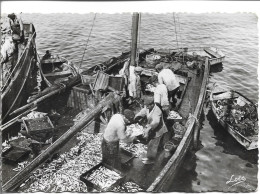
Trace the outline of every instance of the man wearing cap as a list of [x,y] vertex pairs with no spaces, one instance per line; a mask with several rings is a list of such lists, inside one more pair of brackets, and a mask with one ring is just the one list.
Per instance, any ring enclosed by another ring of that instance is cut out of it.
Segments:
[[167,69],[163,69],[163,64],[159,63],[161,64],[156,65],[156,69],[159,74],[158,75],[158,80],[159,84],[165,84],[167,88],[168,92],[168,98],[170,102],[172,98],[172,103],[175,104],[175,96],[178,90],[180,85],[178,80],[177,79],[175,75],[172,71],[173,70]]
[[164,122],[161,109],[155,104],[154,103],[153,98],[149,97],[148,97],[144,99],[144,102],[145,106],[135,117],[135,121],[140,121],[144,116],[147,120],[147,124],[144,130],[144,138],[149,139],[150,139],[149,143],[148,144],[147,157],[142,159],[142,160],[145,164],[149,163],[153,163],[153,162],[157,155],[158,150],[162,148],[169,138],[168,133],[168,131]]
[[134,137],[130,137],[131,134],[127,135],[126,132],[126,126],[129,125],[134,122],[134,112],[128,109],[126,109],[123,114],[114,114],[111,118],[107,126],[104,131],[102,145],[102,162],[106,163],[108,165],[120,170],[121,166],[119,154],[119,142],[120,140],[126,143],[132,142],[134,139]]

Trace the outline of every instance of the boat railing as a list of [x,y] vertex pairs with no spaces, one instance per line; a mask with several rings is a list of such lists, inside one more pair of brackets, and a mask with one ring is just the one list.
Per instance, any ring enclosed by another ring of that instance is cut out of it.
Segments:
[[26,52],[29,48],[31,44],[31,42],[36,33],[37,32],[34,32],[30,39],[29,39],[27,44],[21,55],[21,57],[19,57],[18,61],[13,69],[9,75],[6,81],[1,89],[1,91],[5,91],[4,90],[7,86],[9,82],[13,76],[13,75],[16,71],[21,65],[23,62],[23,60],[25,57]]

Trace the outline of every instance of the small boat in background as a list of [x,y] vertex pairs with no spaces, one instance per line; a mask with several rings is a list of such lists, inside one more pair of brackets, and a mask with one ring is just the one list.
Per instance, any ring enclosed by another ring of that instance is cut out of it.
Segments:
[[208,47],[204,48],[204,51],[210,56],[209,61],[210,65],[214,65],[219,64],[223,62],[224,62],[225,57],[224,53],[220,50],[214,47]]
[[240,93],[235,91],[227,91],[215,92],[213,91],[210,96],[211,103],[213,112],[219,122],[235,140],[248,150],[257,149],[258,139],[258,121],[257,106],[250,100],[244,96]]
[[[43,76],[44,80],[47,84],[48,86],[52,86],[54,84],[60,83],[61,81],[65,81],[67,80],[69,76],[77,76],[78,74],[78,72],[76,68],[73,64],[73,63],[69,61],[65,58],[58,55],[55,56],[51,55],[50,54],[49,51],[46,51],[46,53],[39,61],[40,61],[40,70]],[[49,55],[46,59],[46,54],[48,54],[49,54]]]

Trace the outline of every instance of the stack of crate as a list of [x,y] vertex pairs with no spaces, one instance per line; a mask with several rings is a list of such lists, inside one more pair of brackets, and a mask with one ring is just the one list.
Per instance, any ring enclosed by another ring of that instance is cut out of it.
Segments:
[[89,85],[77,84],[79,85],[74,86],[71,91],[68,101],[67,106],[70,107],[80,110],[83,110],[87,108],[91,108],[94,107],[95,103],[95,101],[94,97],[92,93]]

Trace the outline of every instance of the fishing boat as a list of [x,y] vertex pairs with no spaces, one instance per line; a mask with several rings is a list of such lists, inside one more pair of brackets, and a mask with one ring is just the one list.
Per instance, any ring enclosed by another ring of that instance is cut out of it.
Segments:
[[[34,158],[27,158],[28,163],[17,172],[12,172],[10,164],[3,164],[3,171],[6,175],[3,179],[3,191],[10,191],[30,192],[41,191],[50,192],[73,191],[88,192],[93,190],[79,179],[81,174],[100,167],[101,157],[101,149],[100,151],[102,133],[111,115],[119,111],[118,104],[124,108],[131,108],[136,114],[141,108],[139,103],[128,104],[126,100],[123,77],[120,77],[119,72],[124,66],[126,62],[130,60],[129,65],[136,65],[135,60],[142,67],[141,82],[142,90],[144,94],[143,99],[154,94],[146,91],[150,77],[158,74],[155,70],[155,65],[162,62],[166,67],[172,69],[178,78],[180,85],[180,90],[175,109],[180,116],[178,120],[183,130],[174,150],[170,153],[169,157],[164,157],[169,150],[165,148],[160,151],[154,165],[147,165],[142,162],[142,156],[135,153],[130,153],[131,159],[127,159],[127,167],[120,173],[125,178],[120,180],[120,185],[125,185],[131,180],[146,192],[155,192],[166,191],[177,173],[187,152],[193,148],[197,148],[199,144],[199,122],[205,99],[210,67],[206,54],[201,56],[188,53],[189,48],[165,50],[159,50],[151,49],[139,51],[139,58],[136,60],[139,17],[139,13],[134,13],[133,18],[131,51],[124,53],[118,57],[114,57],[103,63],[95,66],[84,72],[89,82],[84,81],[79,82],[79,75],[73,81],[61,82],[61,86],[68,85],[72,86],[51,90],[22,108],[22,113],[16,119],[2,127],[2,131],[20,124],[16,122],[33,110],[46,113],[52,122],[57,138],[50,144],[42,148],[41,153]],[[53,110],[63,116],[58,118],[53,117]],[[51,157],[59,153],[61,157],[55,160]],[[190,61],[195,61],[191,67],[186,64]],[[122,149],[127,149],[127,146],[121,145]],[[44,163],[51,158],[49,163]],[[98,180],[103,178],[97,176]],[[101,191],[111,191],[110,189]]]
[[24,23],[20,19],[20,27],[23,32],[24,36],[24,41],[19,43],[18,44],[18,51],[14,53],[13,60],[14,58],[14,66],[8,77],[4,83],[2,83],[1,91],[2,109],[2,122],[5,122],[10,119],[9,113],[23,105],[25,105],[28,98],[32,93],[36,91],[35,87],[37,86],[37,74],[38,68],[37,64],[36,47],[35,42],[36,34],[34,26],[32,23]]
[[76,66],[74,66],[72,62],[67,59],[63,57],[58,55],[53,55],[55,56],[50,56],[50,58],[44,59],[43,57],[37,60],[41,61],[40,62],[40,70],[43,76],[45,82],[46,82],[49,87],[60,82],[65,80],[68,79],[69,76],[76,76],[78,73]]
[[236,91],[224,91],[216,92],[218,91],[213,91],[210,96],[211,103],[213,112],[218,121],[223,128],[241,145],[248,150],[258,149],[258,121],[257,108],[255,104],[250,100],[246,97],[240,93]]

